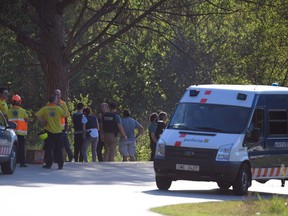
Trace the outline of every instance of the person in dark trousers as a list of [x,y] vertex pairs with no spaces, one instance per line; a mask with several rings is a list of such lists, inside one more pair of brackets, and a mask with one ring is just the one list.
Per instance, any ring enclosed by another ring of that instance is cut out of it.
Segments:
[[57,104],[57,99],[55,95],[49,97],[49,104],[41,108],[36,114],[37,118],[44,127],[45,131],[48,133],[48,137],[45,141],[45,152],[46,158],[45,163],[42,167],[46,169],[50,169],[52,165],[54,160],[58,163],[58,169],[63,169],[64,162],[63,157],[63,143],[62,139],[63,139],[62,131],[61,118],[67,118],[66,113],[62,107]]
[[158,116],[157,124],[156,133],[155,131],[155,136],[157,140],[161,137],[160,136],[163,132],[166,127],[167,113],[162,111],[161,111]]
[[73,153],[71,149],[70,144],[68,137],[68,129],[69,131],[68,121],[69,111],[66,102],[61,99],[61,92],[58,88],[57,90],[56,88],[55,93],[57,100],[57,105],[61,106],[64,110],[66,113],[67,117],[61,119],[62,131],[64,147],[66,152],[67,153],[69,162],[72,162],[74,158],[73,157]]
[[[97,148],[97,158],[99,162],[102,162],[103,160],[103,153],[102,153],[104,146],[104,140],[103,136],[99,134],[99,138]],[[107,103],[102,103],[101,106],[101,111],[98,115],[98,121],[100,126],[102,122],[102,117],[105,112],[105,110],[106,110],[110,111],[109,110],[108,106],[109,107]],[[99,133],[102,131],[100,128]]]
[[149,135],[150,141],[150,148],[151,150],[150,161],[153,161],[154,159],[156,148],[157,139],[155,135],[156,133],[157,126],[158,114],[156,113],[152,113],[149,118],[150,122],[150,124],[148,128]]
[[72,115],[72,119],[74,128],[74,156],[75,162],[83,162],[82,148],[83,144],[83,131],[82,118],[83,114],[84,104],[80,102],[81,103],[78,103],[76,107],[77,111]]
[[14,130],[16,134],[18,139],[17,152],[17,160],[19,160],[20,166],[21,167],[27,167],[25,160],[25,143],[28,127],[28,122],[29,118],[26,110],[21,107],[22,100],[20,96],[16,94],[11,98],[12,106],[12,107],[8,109],[7,116],[8,116],[8,120],[13,122],[17,124],[16,128]]
[[7,101],[9,93],[8,88],[4,87],[0,87],[0,110],[7,120],[7,118],[8,106],[6,101]]

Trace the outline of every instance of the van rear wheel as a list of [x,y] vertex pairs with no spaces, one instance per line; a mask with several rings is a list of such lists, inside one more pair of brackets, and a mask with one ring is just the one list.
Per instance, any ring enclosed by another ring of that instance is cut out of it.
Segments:
[[172,183],[172,182],[171,178],[165,177],[156,176],[156,184],[158,188],[158,189],[163,190],[168,190],[170,187]]
[[238,174],[235,181],[233,185],[233,191],[235,195],[243,195],[247,194],[248,190],[248,189],[250,186],[251,178],[249,166],[246,164],[242,164],[238,172]]

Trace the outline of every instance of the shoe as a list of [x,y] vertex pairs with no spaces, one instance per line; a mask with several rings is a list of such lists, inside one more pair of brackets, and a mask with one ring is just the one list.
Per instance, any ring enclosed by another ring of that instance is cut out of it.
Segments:
[[47,165],[43,165],[42,168],[47,169],[51,169],[51,166]]
[[29,166],[25,165],[27,164],[22,164],[22,165],[19,166],[22,167],[24,168]]
[[59,166],[58,169],[58,170],[62,170],[63,168],[63,166]]

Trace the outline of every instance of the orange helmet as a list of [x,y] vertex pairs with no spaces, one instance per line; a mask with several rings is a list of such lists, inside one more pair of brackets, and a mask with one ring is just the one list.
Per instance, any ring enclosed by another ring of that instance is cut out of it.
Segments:
[[21,104],[21,97],[17,94],[13,96],[12,95],[11,101],[15,101]]

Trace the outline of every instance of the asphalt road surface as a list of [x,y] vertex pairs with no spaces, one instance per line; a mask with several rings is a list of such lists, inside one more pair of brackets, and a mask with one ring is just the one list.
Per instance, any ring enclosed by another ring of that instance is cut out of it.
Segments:
[[41,165],[34,165],[30,164],[28,168],[21,168],[17,167],[13,175],[4,175],[0,173],[0,200],[1,216],[50,216],[54,215],[61,216],[97,215],[108,216],[155,216],[156,214],[149,211],[150,208],[159,206],[182,203],[251,199],[256,198],[258,193],[263,198],[272,196],[275,194],[288,196],[287,186],[283,188],[280,181],[272,180],[263,185],[254,180],[247,196],[234,196],[231,190],[223,191],[218,188],[216,183],[210,182],[199,182],[181,181],[173,182],[169,191],[162,191],[158,190],[154,181],[153,163],[149,162],[129,162],[125,163],[119,162],[112,163],[106,162],[96,163],[65,163],[63,170],[57,170],[57,166],[53,165],[52,169],[48,170],[42,168]]

